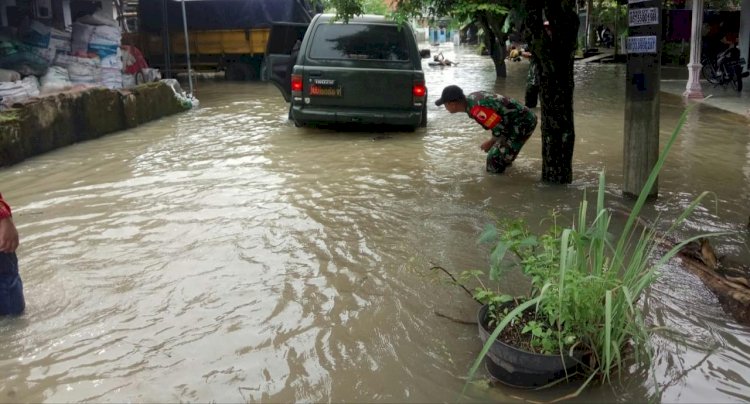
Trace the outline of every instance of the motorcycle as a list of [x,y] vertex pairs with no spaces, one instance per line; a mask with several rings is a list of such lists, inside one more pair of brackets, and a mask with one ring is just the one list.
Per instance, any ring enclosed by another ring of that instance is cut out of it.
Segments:
[[739,57],[739,51],[735,45],[721,53],[714,58],[704,56],[701,61],[703,66],[701,72],[705,80],[712,84],[725,86],[730,83],[736,91],[741,92],[743,87],[742,79],[750,76],[750,72],[747,71],[743,72],[743,68],[746,63],[745,59]]

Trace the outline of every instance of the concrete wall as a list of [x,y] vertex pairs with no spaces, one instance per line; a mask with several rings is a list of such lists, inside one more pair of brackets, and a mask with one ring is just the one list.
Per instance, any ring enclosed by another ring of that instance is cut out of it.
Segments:
[[79,92],[63,93],[38,99],[8,111],[0,112],[0,166],[6,166],[20,162],[27,158],[78,142],[100,137],[106,134],[134,127],[161,117],[183,111],[188,108],[175,98],[172,89],[163,83],[150,83],[128,90],[110,90],[102,88],[91,89]]

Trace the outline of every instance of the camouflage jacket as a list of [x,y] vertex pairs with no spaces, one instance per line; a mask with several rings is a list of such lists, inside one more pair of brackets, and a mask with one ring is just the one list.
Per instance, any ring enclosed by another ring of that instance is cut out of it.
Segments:
[[486,129],[491,130],[494,137],[510,134],[514,132],[520,127],[536,126],[536,117],[534,113],[518,101],[501,95],[483,91],[470,93],[466,98],[467,102],[466,113]]

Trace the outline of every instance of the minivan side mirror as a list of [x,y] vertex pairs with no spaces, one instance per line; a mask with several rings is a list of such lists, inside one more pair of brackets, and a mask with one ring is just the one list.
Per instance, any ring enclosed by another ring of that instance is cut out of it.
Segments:
[[419,52],[421,58],[423,59],[430,58],[431,54],[431,53],[430,49],[420,49]]

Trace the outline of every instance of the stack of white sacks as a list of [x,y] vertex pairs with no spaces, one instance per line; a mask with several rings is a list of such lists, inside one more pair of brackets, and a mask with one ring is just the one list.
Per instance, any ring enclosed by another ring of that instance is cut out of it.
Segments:
[[27,31],[23,35],[22,40],[26,45],[30,46],[32,52],[40,56],[48,63],[54,59],[55,53],[55,49],[50,47],[51,29],[40,22],[34,20],[30,24]]
[[123,66],[120,51],[121,33],[118,27],[112,27],[103,25],[96,28],[89,44],[89,52],[93,51],[99,55],[101,62],[101,84],[111,89],[122,88],[122,70]]
[[[122,35],[117,22],[105,14],[98,12],[92,15],[81,17],[72,25],[72,31],[63,31],[48,27],[37,21],[33,21],[22,39],[32,52],[47,61],[49,67],[44,75],[39,77],[29,76],[22,80],[20,75],[15,71],[0,69],[0,109],[16,102],[20,102],[30,97],[67,90],[76,85],[103,86],[114,89],[135,85],[133,76],[123,77],[123,57],[128,57],[120,49]],[[21,74],[42,74],[25,72]]]
[[72,32],[58,30],[54,28],[50,28],[50,35],[49,48],[55,50],[55,55],[60,54],[70,54],[72,50]]
[[31,97],[35,97],[40,95],[39,84],[35,76],[28,76],[22,80],[4,82],[0,82],[0,107],[10,107],[13,103],[23,101]]
[[70,74],[71,82],[75,84],[98,84],[113,89],[122,88],[122,64],[120,50],[121,32],[116,21],[104,14],[98,12],[92,15],[83,17],[73,24],[72,41],[72,55],[77,57],[71,60],[65,60],[55,64],[62,65],[66,64]]

